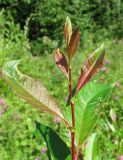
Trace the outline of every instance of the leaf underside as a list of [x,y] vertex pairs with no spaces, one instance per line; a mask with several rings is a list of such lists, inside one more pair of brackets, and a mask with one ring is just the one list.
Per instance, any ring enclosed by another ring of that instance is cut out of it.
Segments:
[[90,137],[88,138],[86,147],[85,148],[85,160],[99,160],[99,143],[98,138],[96,133],[92,133]]
[[58,49],[55,51],[55,61],[58,67],[59,68],[60,68],[63,73],[68,77],[68,68],[67,61],[63,53]]
[[46,89],[41,82],[40,82],[25,75],[19,72],[18,68],[17,70],[17,65],[19,64],[21,60],[13,60],[15,61],[10,61],[5,64],[2,70],[2,73],[3,77],[10,86],[15,91],[17,95],[35,107],[39,108],[41,111],[48,112],[51,114],[53,114],[59,116],[63,119],[64,119],[63,115],[59,107],[58,106],[57,102],[49,95]]
[[[75,104],[74,108],[75,112],[75,138],[77,147],[80,147],[85,141],[92,131],[98,119],[98,115],[100,110],[100,107],[99,102],[104,99],[107,95],[108,93],[113,87],[112,85],[108,85],[98,84],[93,82],[89,82],[86,86],[79,91],[75,98]],[[66,114],[67,120],[68,118],[69,123],[71,123],[71,110],[70,106],[67,106]]]
[[79,76],[78,82],[76,87],[76,91],[75,94],[88,82],[91,78],[101,67],[102,66],[105,53],[105,51],[103,49],[103,44],[102,46],[93,52],[90,56],[85,62],[81,71],[80,78]]

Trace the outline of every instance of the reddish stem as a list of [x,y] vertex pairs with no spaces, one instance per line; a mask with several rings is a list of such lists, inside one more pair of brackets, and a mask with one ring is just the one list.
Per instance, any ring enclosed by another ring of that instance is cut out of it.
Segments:
[[75,160],[78,160],[79,150],[79,148],[77,148],[75,156]]
[[75,154],[74,142],[75,140],[75,134],[74,129],[75,125],[75,121],[74,108],[74,103],[72,99],[72,68],[70,63],[69,70],[69,87],[70,101],[71,106],[72,118],[72,124],[73,130],[71,132],[71,141],[72,155],[72,160],[74,160]]
[[75,154],[74,143],[74,138],[75,140],[74,136],[75,138],[74,134],[75,136],[74,132],[71,132],[71,141],[72,153],[72,160],[74,160]]

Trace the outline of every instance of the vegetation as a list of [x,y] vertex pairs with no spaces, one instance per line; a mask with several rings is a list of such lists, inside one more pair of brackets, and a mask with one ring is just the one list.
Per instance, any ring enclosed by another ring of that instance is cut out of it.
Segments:
[[[80,44],[76,54],[73,58],[73,86],[75,86],[77,78],[80,73],[79,68],[86,57],[88,57],[88,53],[92,52],[96,48],[100,46],[103,42],[106,49],[106,56],[104,62],[104,66],[99,74],[95,76],[94,81],[101,83],[105,83],[110,84],[115,83],[115,87],[113,91],[105,102],[101,103],[101,108],[98,122],[94,129],[97,134],[94,133],[88,141],[94,145],[95,140],[95,135],[99,141],[98,146],[99,144],[100,159],[108,160],[114,160],[119,158],[123,154],[122,147],[123,136],[122,125],[123,122],[122,117],[122,72],[122,52],[123,48],[122,35],[122,20],[123,6],[122,2],[113,0],[109,1],[67,1],[63,2],[57,1],[44,1],[36,2],[31,0],[17,1],[0,1],[1,12],[0,13],[0,68],[8,61],[24,58],[22,62],[19,66],[19,70],[31,76],[41,80],[52,96],[56,98],[60,105],[59,105],[63,110],[66,108],[65,103],[68,91],[68,84],[64,76],[59,71],[55,65],[54,60],[54,48],[61,47],[64,53],[65,48],[65,44],[62,39],[63,35],[63,27],[66,15],[69,15],[74,25],[80,26]],[[61,120],[44,113],[40,113],[29,105],[15,96],[11,91],[7,84],[0,78],[0,154],[1,160],[11,160],[9,159],[18,160],[16,159],[22,160],[47,159],[47,152],[46,145],[41,137],[36,134],[35,129],[36,129],[35,120],[50,127],[59,134],[62,139],[67,142],[67,146],[70,146],[70,142],[66,140],[70,139],[69,134],[64,124]],[[93,153],[87,148],[85,155],[85,158],[88,152]],[[52,33],[50,28],[52,27],[47,25],[50,24],[53,26]],[[56,21],[54,18],[56,14]],[[39,27],[36,27],[37,23]]]

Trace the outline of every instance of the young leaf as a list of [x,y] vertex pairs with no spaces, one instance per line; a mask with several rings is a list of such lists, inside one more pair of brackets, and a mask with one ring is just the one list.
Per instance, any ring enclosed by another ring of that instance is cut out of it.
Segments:
[[[77,147],[80,147],[85,141],[89,135],[92,131],[98,119],[98,115],[100,110],[99,102],[105,98],[110,90],[113,88],[113,85],[108,85],[110,86],[99,84],[98,84],[90,82],[86,86],[85,85],[83,89],[79,91],[75,98],[75,104],[74,108],[75,112],[75,136]],[[71,123],[71,111],[69,106],[68,105],[66,112],[66,116],[70,123]]]
[[68,18],[67,16],[66,21],[64,28],[64,36],[66,44],[67,47],[69,44],[72,33],[72,26],[71,21],[69,17]]
[[71,37],[69,44],[67,48],[68,59],[70,60],[74,55],[79,43],[80,35],[80,31],[78,27],[72,34]]
[[101,66],[102,66],[105,53],[105,51],[103,49],[103,44],[101,47],[94,51],[90,57],[86,60],[83,67],[81,71],[81,74],[78,80],[77,87],[76,85],[76,90],[75,94],[85,85],[98,70]]
[[47,155],[48,155],[49,160],[71,160],[71,156],[70,152],[71,154],[70,150],[65,143],[52,129],[47,126],[45,126],[42,124],[38,122],[36,122],[36,128],[37,128],[36,132],[39,132],[43,137],[46,143],[48,151]]
[[94,133],[88,138],[86,147],[85,148],[85,160],[99,160],[99,143],[98,138],[96,133]]
[[68,77],[68,68],[67,61],[63,53],[58,49],[57,49],[55,53],[55,60],[58,67],[59,68],[61,69],[64,74]]
[[14,61],[10,61],[5,64],[2,70],[2,73],[3,77],[6,81],[13,89],[18,95],[20,97],[25,100],[32,105],[38,108],[42,111],[45,111],[58,116],[64,119],[62,112],[58,106],[57,102],[49,95],[46,89],[41,82],[40,82],[25,75],[19,72],[18,68],[17,70],[17,65],[19,64],[21,60],[16,60]]

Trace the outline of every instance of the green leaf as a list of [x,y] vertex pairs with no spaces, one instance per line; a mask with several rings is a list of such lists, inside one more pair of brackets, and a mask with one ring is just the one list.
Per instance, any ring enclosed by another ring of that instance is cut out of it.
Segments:
[[37,128],[36,132],[39,132],[43,137],[46,143],[48,151],[47,155],[48,155],[49,160],[71,160],[71,154],[70,150],[65,143],[52,129],[47,126],[45,126],[42,124],[38,122],[36,122],[36,128]]
[[98,138],[96,133],[94,133],[88,138],[87,143],[85,149],[85,160],[99,160],[99,143]]
[[[90,134],[92,131],[98,119],[98,115],[100,111],[100,107],[99,102],[102,100],[104,100],[109,92],[113,87],[113,85],[107,85],[99,84],[92,82],[89,83],[79,91],[75,98],[75,104],[74,108],[75,112],[75,138],[77,146],[78,147],[80,147],[84,142]],[[66,112],[67,119],[68,119],[71,124],[71,110],[70,106],[68,106]]]
[[6,81],[13,89],[18,95],[20,97],[32,105],[38,108],[42,111],[45,111],[51,114],[57,115],[58,116],[65,120],[61,110],[58,105],[56,101],[49,95],[46,89],[41,82],[40,82],[25,75],[19,72],[18,68],[17,70],[17,65],[19,64],[21,60],[16,60],[8,62],[3,66],[2,73],[3,77]]

